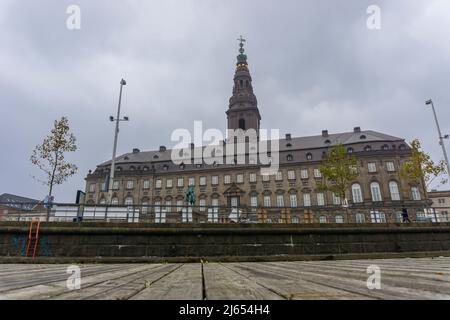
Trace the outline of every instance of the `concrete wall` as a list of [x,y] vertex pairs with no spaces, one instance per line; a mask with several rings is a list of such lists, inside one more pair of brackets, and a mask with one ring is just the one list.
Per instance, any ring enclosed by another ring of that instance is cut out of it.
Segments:
[[[241,257],[272,256],[369,254],[378,253],[426,252],[450,251],[450,224],[430,225],[351,225],[347,226],[331,225],[324,226],[314,225],[163,225],[64,224],[41,225],[38,252],[38,257],[157,257],[161,258],[176,257]],[[17,223],[1,223],[0,228],[0,257],[18,257],[25,256],[29,225]]]

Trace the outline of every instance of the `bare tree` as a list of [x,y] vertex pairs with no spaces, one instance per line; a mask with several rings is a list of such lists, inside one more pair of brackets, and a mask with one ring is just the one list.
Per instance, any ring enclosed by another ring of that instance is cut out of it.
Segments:
[[[65,160],[65,153],[70,152],[75,152],[77,149],[75,136],[69,132],[69,123],[67,117],[63,117],[59,120],[55,120],[53,128],[50,133],[41,144],[36,146],[31,155],[31,162],[44,172],[45,176],[44,180],[37,179],[49,187],[48,195],[50,200],[53,192],[54,185],[60,185],[77,172],[78,168],[75,164],[70,163]],[[47,212],[47,221],[49,221],[50,209]]]

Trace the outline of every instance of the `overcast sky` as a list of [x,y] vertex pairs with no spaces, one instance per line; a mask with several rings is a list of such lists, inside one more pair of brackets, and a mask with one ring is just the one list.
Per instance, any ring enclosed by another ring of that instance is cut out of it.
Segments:
[[[443,159],[431,111],[424,106],[425,99],[434,98],[444,133],[450,133],[450,0],[407,0],[371,1],[359,0],[263,1],[175,0],[171,1],[127,0],[70,0],[0,0],[0,191],[39,199],[45,196],[47,188],[30,177],[41,173],[28,161],[32,150],[48,134],[55,119],[68,116],[79,150],[68,158],[79,166],[78,174],[56,189],[56,202],[74,202],[77,189],[84,190],[87,171],[111,157],[114,129],[107,117],[116,113],[120,78],[127,80],[123,98],[123,115],[129,115],[131,122],[121,124],[118,150],[122,155],[136,147],[148,151],[161,145],[174,146],[169,137],[175,128],[192,129],[194,120],[204,120],[204,127],[225,129],[228,100],[231,94],[238,44],[236,40],[241,33],[247,40],[246,49],[264,128],[279,128],[282,134],[291,133],[295,136],[320,134],[324,128],[332,132],[350,131],[356,126],[402,137],[409,141],[417,137],[435,160]],[[75,4],[81,8],[81,30],[70,30],[66,28],[67,6]],[[381,30],[369,30],[366,25],[368,6],[373,4],[381,8]]]

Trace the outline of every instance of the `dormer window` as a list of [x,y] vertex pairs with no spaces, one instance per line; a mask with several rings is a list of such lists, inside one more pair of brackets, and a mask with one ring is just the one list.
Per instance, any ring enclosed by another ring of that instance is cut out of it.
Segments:
[[331,142],[330,140],[325,140],[325,142],[324,143],[328,145],[332,143]]
[[168,165],[164,165],[163,168],[164,171],[166,171],[170,168],[169,167]]
[[354,149],[350,147],[350,148],[347,149],[347,153],[350,154],[354,153]]
[[153,158],[154,159],[159,159],[159,156],[158,155],[154,155]]
[[310,153],[309,152],[306,156],[306,159],[309,161],[313,160],[313,155]]
[[183,163],[181,163],[180,166],[179,166],[181,170],[184,170],[185,168],[185,164]]
[[116,168],[116,171],[122,171],[123,170],[122,167],[120,167],[120,166]]
[[293,161],[293,155],[289,154],[288,156],[287,154],[287,161]]
[[137,169],[133,166],[131,166],[130,169],[130,171],[134,171]]
[[388,151],[389,150],[389,146],[387,145],[383,145],[382,148],[383,151]]
[[286,145],[287,148],[291,148],[292,146],[293,145],[289,143],[287,144]]
[[130,157],[126,156],[125,155],[124,160],[129,160],[129,158]]
[[148,171],[149,169],[149,167],[148,166],[144,166],[143,169],[143,171]]
[[399,150],[403,150],[401,151],[406,150],[406,145],[403,144],[399,146]]
[[367,152],[368,152],[372,151],[372,147],[371,146],[367,146],[363,149]]
[[361,135],[360,138],[362,140],[366,140],[367,139],[366,135]]

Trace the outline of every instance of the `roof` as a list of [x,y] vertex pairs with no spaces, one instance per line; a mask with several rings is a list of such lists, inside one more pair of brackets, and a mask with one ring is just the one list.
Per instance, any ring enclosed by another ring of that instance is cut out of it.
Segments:
[[14,208],[25,210],[32,210],[36,205],[40,203],[40,201],[38,200],[33,199],[15,195],[5,193],[1,195],[0,196],[0,204],[3,205]]
[[[290,139],[279,139],[279,144],[280,152],[286,151],[303,150],[311,150],[331,147],[340,144],[344,145],[359,144],[365,144],[377,142],[404,142],[404,139],[390,135],[370,130],[362,131],[356,130],[351,132],[322,135],[299,137],[294,137]],[[124,154],[116,158],[116,164],[133,163],[163,162],[171,160],[172,149],[168,149],[165,151],[155,151],[135,152]],[[101,166],[107,166],[111,164],[111,160],[98,165]]]

